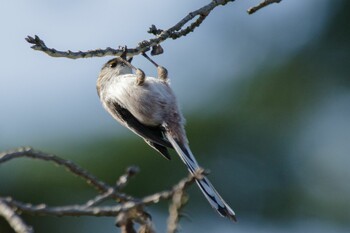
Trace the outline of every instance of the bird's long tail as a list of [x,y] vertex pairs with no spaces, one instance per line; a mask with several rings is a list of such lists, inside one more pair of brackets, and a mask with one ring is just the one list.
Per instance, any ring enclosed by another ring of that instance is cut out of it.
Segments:
[[[223,199],[215,189],[208,179],[209,178],[203,177],[203,179],[197,180],[195,181],[212,207],[217,210],[217,211],[221,216],[226,217],[234,221],[236,221],[235,213]],[[166,133],[166,136],[182,160],[186,165],[190,173],[194,174],[196,170],[200,168],[188,145],[183,145],[175,139],[168,133]]]

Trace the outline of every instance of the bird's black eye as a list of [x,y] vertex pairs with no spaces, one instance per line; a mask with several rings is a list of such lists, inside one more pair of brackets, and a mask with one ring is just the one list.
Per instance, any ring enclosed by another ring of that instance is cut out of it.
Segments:
[[117,66],[117,62],[112,62],[110,65],[111,68],[115,68]]

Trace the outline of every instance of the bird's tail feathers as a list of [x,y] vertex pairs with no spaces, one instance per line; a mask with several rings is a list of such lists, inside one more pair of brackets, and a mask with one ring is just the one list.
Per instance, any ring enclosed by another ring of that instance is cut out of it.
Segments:
[[[205,176],[201,179],[197,179],[196,182],[206,198],[214,209],[216,209],[221,216],[226,217],[234,221],[236,221],[235,213],[223,199],[215,189],[209,180]],[[195,174],[195,171],[199,169],[200,167],[192,153],[187,144],[183,144],[179,142],[175,139],[168,133],[166,133],[166,136],[182,160],[186,165],[188,169],[191,174]]]

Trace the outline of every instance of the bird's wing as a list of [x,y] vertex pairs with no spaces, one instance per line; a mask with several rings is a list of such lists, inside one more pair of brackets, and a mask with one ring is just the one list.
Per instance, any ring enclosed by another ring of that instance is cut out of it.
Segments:
[[153,148],[166,158],[170,160],[170,156],[168,152],[167,148],[173,148],[170,142],[164,137],[163,132],[163,128],[160,126],[148,126],[141,123],[126,109],[122,107],[115,101],[108,101],[107,104],[108,110],[114,118],[120,122],[135,133],[141,137]]
[[160,145],[154,142],[150,141],[146,139],[144,139],[147,144],[157,151],[165,158],[168,160],[171,160],[171,157],[168,151],[167,147]]

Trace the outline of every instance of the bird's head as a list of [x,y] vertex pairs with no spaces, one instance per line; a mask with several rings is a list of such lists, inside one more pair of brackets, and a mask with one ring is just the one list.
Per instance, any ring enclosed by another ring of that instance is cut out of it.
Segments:
[[[128,66],[121,60],[118,58],[116,58],[109,60],[103,67],[100,74],[116,76],[125,74],[129,74],[132,73],[132,69]],[[131,58],[127,60],[129,61],[127,62],[131,62],[132,58]]]

